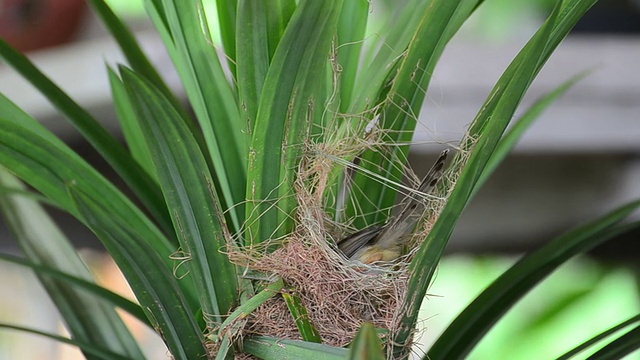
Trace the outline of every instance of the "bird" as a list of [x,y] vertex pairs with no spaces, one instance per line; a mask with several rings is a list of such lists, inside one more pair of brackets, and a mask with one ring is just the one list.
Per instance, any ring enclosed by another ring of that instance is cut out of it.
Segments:
[[[400,257],[404,245],[411,237],[409,236],[423,214],[426,207],[425,199],[420,199],[418,195],[409,194],[403,201],[405,205],[399,213],[385,224],[369,226],[345,237],[337,243],[338,248],[348,259],[357,260],[362,263],[368,265],[378,262],[391,262]],[[450,150],[446,149],[440,153],[439,157],[425,176],[417,189],[419,193],[429,195],[433,193],[438,182],[442,176],[444,165]]]

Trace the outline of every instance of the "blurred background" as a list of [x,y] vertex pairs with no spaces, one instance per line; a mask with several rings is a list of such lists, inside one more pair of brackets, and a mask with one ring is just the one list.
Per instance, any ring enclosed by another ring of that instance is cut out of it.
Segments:
[[[592,71],[540,117],[468,207],[456,229],[423,310],[423,330],[416,356],[431,343],[446,324],[488,284],[522,255],[577,225],[597,217],[626,202],[640,197],[640,0],[600,0],[561,45],[534,82],[518,113],[523,113],[532,102],[583,70]],[[638,287],[640,240],[638,234],[614,240],[561,268],[510,312],[469,357],[473,359],[551,359],[599,332],[640,312],[640,293]],[[434,73],[415,136],[410,159],[416,174],[424,174],[441,148],[457,143],[504,69],[544,19],[554,2],[550,0],[487,0],[446,49]],[[109,65],[125,62],[119,50],[81,0],[0,0],[0,36],[25,52],[50,77],[117,135],[118,131],[105,69]],[[0,261],[0,320],[57,332],[62,328],[55,310],[31,273]],[[42,96],[10,69],[0,64],[0,91],[64,139],[104,173],[110,172],[102,161]],[[157,35],[145,17],[142,1],[110,0],[114,9],[128,20],[151,59],[177,94],[183,94],[177,77]],[[0,359],[71,359],[79,355],[74,349],[46,339],[22,333],[0,330]],[[72,219],[52,210],[52,214],[83,253],[101,282],[126,294],[127,288],[91,233]],[[380,18],[400,7],[401,0],[373,1],[370,36],[374,36]],[[168,358],[160,341],[140,328],[140,336],[148,341],[149,359]],[[19,252],[3,224],[0,230],[0,251],[7,253]],[[628,359],[640,359],[640,355],[630,355]]]

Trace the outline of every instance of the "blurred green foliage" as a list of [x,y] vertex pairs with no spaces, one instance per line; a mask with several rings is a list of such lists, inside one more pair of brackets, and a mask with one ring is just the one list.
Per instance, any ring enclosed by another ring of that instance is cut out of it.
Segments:
[[[469,360],[490,359],[507,359],[522,360],[555,359],[571,348],[598,334],[604,329],[611,327],[637,314],[640,310],[640,291],[636,274],[630,269],[622,266],[606,265],[589,258],[583,257],[568,262],[526,296],[490,331],[469,356]],[[417,342],[421,344],[420,348],[428,348],[432,342],[454,317],[494,280],[514,263],[516,259],[502,256],[472,256],[456,255],[443,258],[440,269],[421,310],[421,327],[424,332]],[[584,358],[598,350],[597,345],[577,358]],[[640,359],[640,354],[629,354],[625,360]]]

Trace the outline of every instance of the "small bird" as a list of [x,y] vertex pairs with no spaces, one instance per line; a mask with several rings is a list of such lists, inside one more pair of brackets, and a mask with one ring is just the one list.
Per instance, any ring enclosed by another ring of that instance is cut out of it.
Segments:
[[[364,264],[370,264],[380,261],[393,261],[401,255],[402,247],[410,238],[410,234],[422,215],[426,207],[425,201],[410,193],[405,199],[406,204],[400,213],[384,225],[374,225],[358,231],[344,238],[338,242],[338,247],[348,258],[357,260]],[[431,194],[442,175],[442,171],[449,151],[448,149],[442,152],[422,181],[417,190],[424,194]]]

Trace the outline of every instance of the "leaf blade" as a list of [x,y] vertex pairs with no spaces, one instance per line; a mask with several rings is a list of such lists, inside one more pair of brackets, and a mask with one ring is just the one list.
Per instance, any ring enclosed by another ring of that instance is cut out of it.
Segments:
[[255,127],[252,136],[247,178],[246,209],[247,229],[245,237],[245,244],[256,244],[268,239],[280,237],[290,232],[293,225],[292,216],[297,203],[293,195],[293,179],[305,137],[311,132],[313,122],[320,119],[324,103],[326,75],[325,71],[332,38],[336,29],[341,0],[317,1],[306,0],[299,3],[276,51],[263,86]]
[[203,336],[193,316],[189,311],[190,307],[181,290],[175,278],[164,263],[163,259],[142,239],[145,237],[133,231],[128,225],[112,215],[108,210],[93,200],[90,195],[71,185],[69,191],[80,213],[90,228],[103,242],[130,285],[143,309],[148,311],[147,316],[156,330],[160,334],[171,353],[177,359],[194,359],[206,356]]
[[640,314],[633,317],[603,332],[586,341],[558,358],[557,360],[568,360],[572,358],[576,355],[593,345],[617,332],[622,329],[640,321]]
[[[217,179],[218,191],[231,222],[230,226],[236,231],[240,228],[244,214],[244,201],[246,174],[246,155],[249,140],[247,134],[251,132],[246,128],[246,124],[240,116],[238,104],[232,86],[227,80],[215,50],[209,37],[207,20],[203,12],[204,5],[201,0],[196,3],[181,1],[162,0],[162,6],[167,22],[171,43],[166,46],[176,49],[170,53],[195,113],[206,143],[207,151],[213,165],[212,171]],[[164,39],[166,44],[170,39]]]
[[310,322],[307,310],[303,305],[300,298],[296,295],[288,292],[283,292],[282,295],[284,300],[295,323],[300,335],[304,341],[318,343],[323,343],[320,335],[314,325]]
[[236,32],[236,42],[237,84],[242,116],[246,118],[247,128],[253,129],[257,113],[260,96],[270,62],[288,22],[296,6],[294,1],[288,0],[282,0],[267,2],[247,0],[240,0],[238,4],[237,12],[239,25]]
[[374,326],[370,323],[363,323],[350,346],[348,360],[384,360],[385,358],[380,340],[377,335]]
[[588,358],[590,360],[614,360],[623,358],[627,355],[639,349],[640,347],[640,325],[634,328],[610,343]]
[[138,304],[94,283],[58,270],[47,266],[41,265],[32,261],[5,254],[0,254],[0,261],[2,261],[29,268],[39,275],[52,278],[58,279],[83,289],[97,296],[102,298],[125,311],[147,326],[151,326],[149,321],[144,313]]
[[[132,335],[124,324],[112,305],[108,302],[99,299],[66,282],[37,273],[39,280],[54,303],[72,336],[78,340],[102,345],[105,349],[117,354],[135,359],[144,359],[143,354]],[[0,195],[0,210],[23,253],[37,266],[56,268],[86,282],[93,282],[93,277],[65,236],[36,201],[17,195]],[[0,167],[0,184],[14,188],[25,188],[22,184],[5,170]]]
[[477,342],[499,318],[506,311],[535,285],[568,259],[597,245],[618,234],[640,226],[636,223],[613,228],[617,224],[634,211],[640,207],[640,201],[636,201],[617,209],[597,220],[579,227],[555,239],[548,244],[520,260],[504,273],[485,290],[461,313],[438,339],[426,356],[430,359],[455,359],[464,358]]
[[515,121],[513,126],[509,129],[501,139],[496,147],[487,164],[476,184],[476,189],[479,189],[493,171],[515,146],[518,140],[543,111],[550,106],[553,102],[567,91],[577,82],[586,76],[588,72],[581,72],[563,83],[553,90],[545,95],[534,103],[526,112]]
[[71,339],[58,335],[34,329],[16,325],[4,323],[0,323],[0,328],[3,328],[21,331],[47,337],[59,342],[77,346],[84,352],[91,355],[91,358],[102,359],[106,360],[113,359],[127,360],[131,358],[123,356],[98,347],[95,343],[81,341],[75,339]]
[[150,83],[126,68],[121,68],[122,79],[140,121],[140,126],[150,151],[152,160],[158,176],[167,206],[172,212],[174,227],[184,253],[191,260],[186,264],[200,294],[200,302],[204,313],[212,317],[218,325],[222,322],[222,316],[227,314],[237,301],[237,282],[235,267],[221,250],[227,246],[226,239],[230,239],[213,187],[213,182],[205,159],[195,139],[187,127],[182,121],[179,113],[167,99]]
[[158,201],[160,193],[157,185],[132,158],[120,143],[84,109],[80,106],[48,78],[23,55],[11,48],[4,40],[0,39],[0,57],[2,58],[36,88],[61,112],[65,115],[72,124],[113,168],[118,174],[132,189],[157,221],[166,225],[169,219],[162,203]]
[[[521,99],[532,81],[551,54],[552,50],[556,47],[580,17],[580,11],[586,11],[594,1],[590,0],[574,0],[571,4],[577,4],[581,2],[583,6],[567,11],[564,2],[558,4],[544,24],[525,46],[504,72],[471,125],[469,130],[471,137],[462,140],[460,146],[463,151],[473,150],[465,164],[445,206],[427,237],[416,254],[410,265],[411,276],[408,285],[413,297],[407,300],[401,330],[397,336],[396,343],[402,344],[409,338],[417,317],[417,313],[445,246],[460,215],[472,196],[474,188]],[[460,159],[454,159],[454,164],[461,164]]]
[[345,359],[348,353],[348,349],[332,347],[327,345],[301,341],[277,339],[272,337],[257,336],[248,338],[243,343],[243,351],[266,360],[278,360],[287,358],[298,359],[337,360]]
[[[457,0],[455,1],[436,1],[421,4],[417,11],[409,7],[406,11],[415,12],[408,15],[416,26],[409,37],[406,33],[408,29],[392,34],[406,44],[406,48],[381,51],[368,71],[377,71],[373,65],[381,61],[387,61],[384,68],[388,71],[385,77],[374,75],[377,81],[387,81],[386,85],[379,84],[383,91],[375,95],[365,89],[365,96],[357,100],[355,113],[359,114],[369,106],[376,112],[369,111],[371,119],[377,118],[376,125],[382,135],[379,141],[384,145],[365,150],[360,157],[360,166],[363,170],[354,174],[352,187],[356,198],[347,202],[346,215],[348,219],[355,218],[354,226],[359,229],[386,221],[396,196],[397,190],[392,184],[400,183],[409,147],[417,121],[435,65],[444,48],[444,46],[474,9],[477,0]],[[368,122],[357,119],[348,122],[344,125],[355,129],[356,133],[363,133]],[[367,172],[379,174],[382,181],[371,179]],[[396,52],[401,52],[393,58],[389,57]],[[374,107],[368,104],[375,101]],[[360,86],[371,86],[365,83]],[[363,81],[369,81],[364,76]]]
[[123,54],[132,68],[142,74],[148,79],[166,95],[176,101],[168,87],[142,50],[137,40],[125,24],[111,9],[104,0],[88,0],[88,2],[119,46]]

